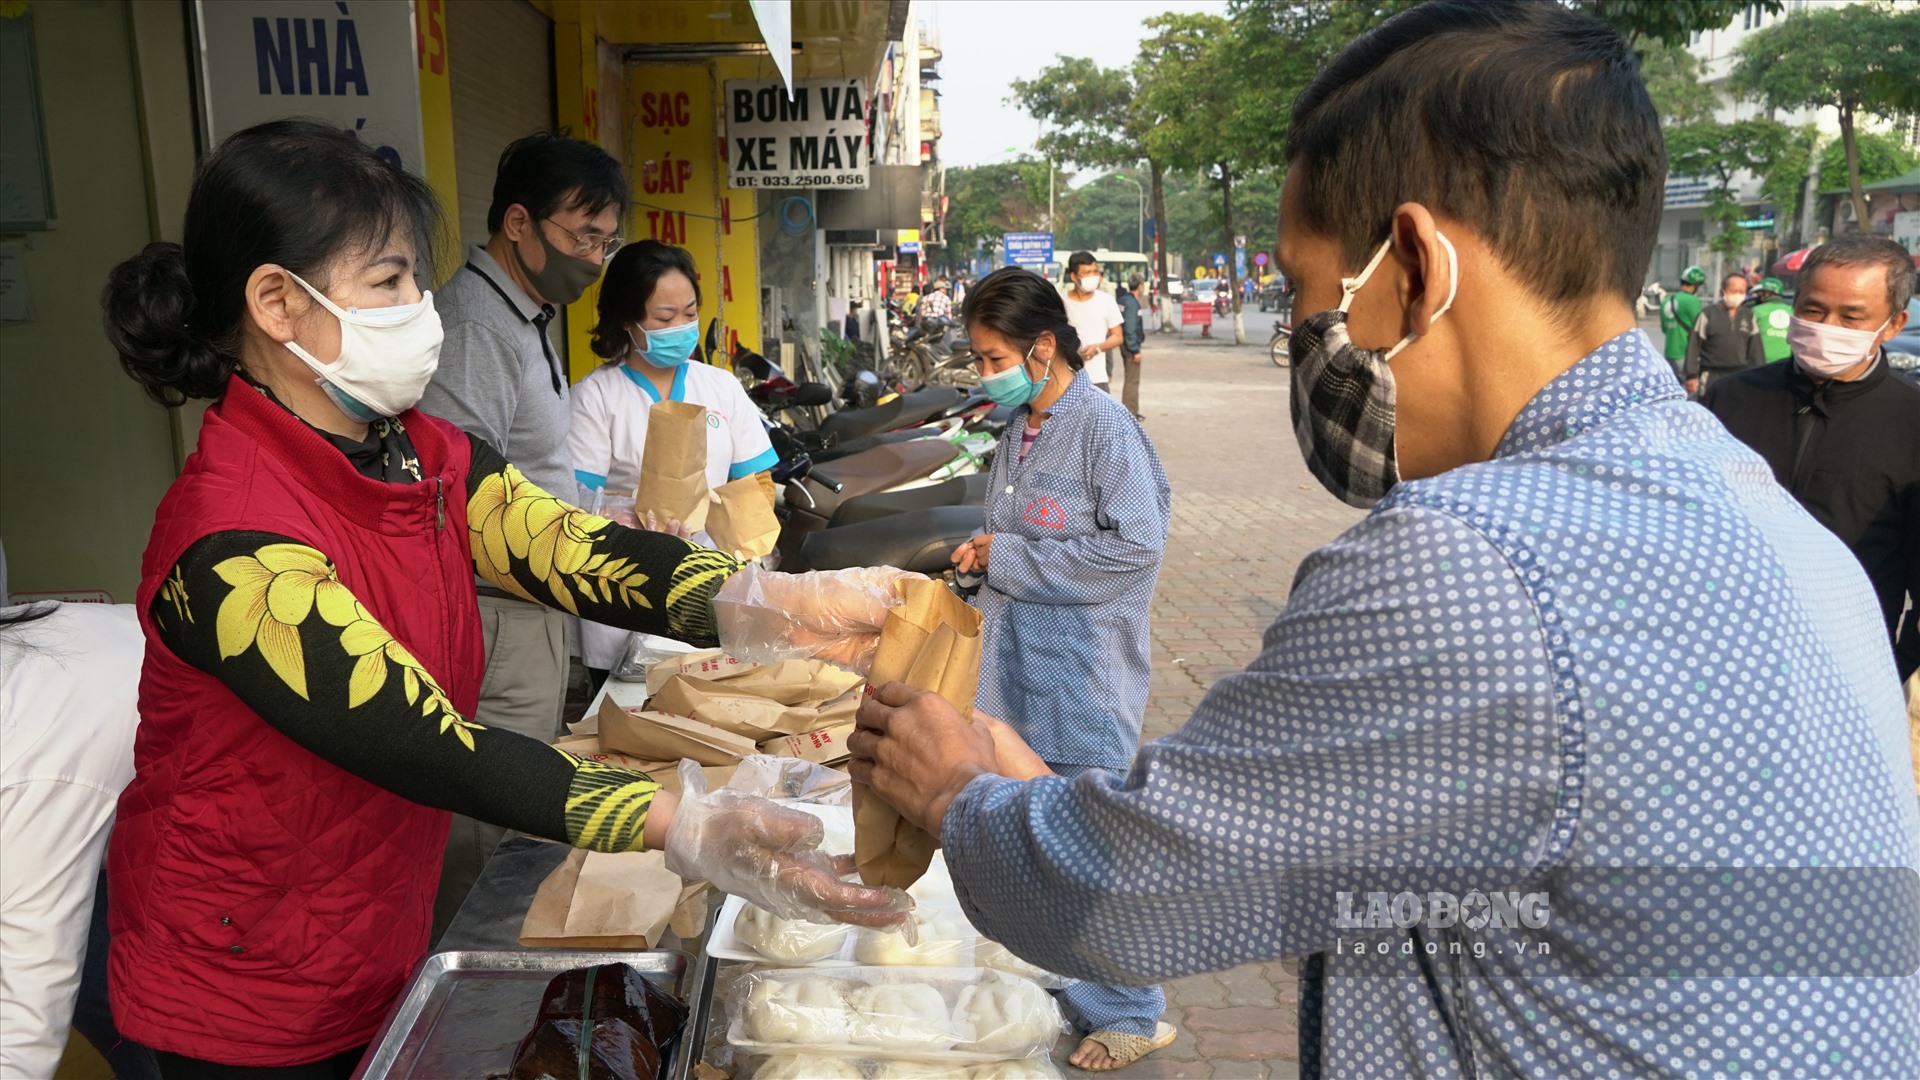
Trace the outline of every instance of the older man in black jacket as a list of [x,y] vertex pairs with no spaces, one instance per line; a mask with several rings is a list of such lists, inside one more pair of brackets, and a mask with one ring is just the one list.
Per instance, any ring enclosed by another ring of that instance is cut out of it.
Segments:
[[1713,381],[1701,400],[1734,435],[1762,454],[1778,479],[1816,519],[1840,537],[1861,561],[1878,594],[1903,680],[1920,667],[1920,528],[1920,385],[1889,369],[1882,346],[1905,326],[1914,284],[1914,265],[1901,246],[1882,238],[1849,236],[1819,246],[1805,261],[1788,334],[1792,358]]

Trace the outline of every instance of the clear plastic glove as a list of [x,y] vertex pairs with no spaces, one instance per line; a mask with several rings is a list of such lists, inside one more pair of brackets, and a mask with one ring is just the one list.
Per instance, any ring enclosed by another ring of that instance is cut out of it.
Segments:
[[702,770],[689,760],[681,763],[683,790],[664,844],[666,868],[687,880],[707,880],[722,891],[740,897],[781,918],[821,923],[840,921],[876,927],[901,925],[915,904],[902,889],[869,887],[841,880],[840,875],[853,871],[851,855],[834,860],[818,849],[824,832],[818,817],[729,789],[706,793]]
[[664,533],[684,539],[692,539],[693,533],[683,522],[672,518],[663,519],[650,509],[641,519],[643,527],[649,531]]
[[902,603],[894,585],[903,579],[925,577],[890,567],[859,568],[789,575],[749,565],[729,578],[713,599],[721,650],[735,659],[771,664],[786,659],[818,659],[863,675],[870,669],[887,611]]

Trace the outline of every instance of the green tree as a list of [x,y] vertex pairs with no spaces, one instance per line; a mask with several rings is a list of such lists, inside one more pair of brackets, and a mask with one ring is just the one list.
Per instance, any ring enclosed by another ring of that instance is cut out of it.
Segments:
[[951,167],[945,172],[949,205],[946,221],[948,250],[963,258],[975,252],[985,252],[999,242],[1003,233],[1034,230],[1046,213],[1048,163],[1025,157],[1014,161],[967,167]]
[[[1251,108],[1245,100],[1248,74],[1229,42],[1231,26],[1226,18],[1209,14],[1168,13],[1149,17],[1145,22],[1154,35],[1143,43],[1137,79],[1147,114],[1159,119],[1143,138],[1148,152],[1171,168],[1204,173],[1219,187],[1224,250],[1232,253],[1233,185],[1243,170],[1259,167],[1259,147],[1249,138]],[[1238,275],[1229,262],[1229,286],[1237,293]],[[1235,341],[1244,341],[1244,327],[1235,319]]]
[[1725,124],[1707,120],[1678,125],[1665,131],[1670,172],[1677,175],[1710,178],[1716,182],[1709,194],[1704,217],[1720,226],[1720,231],[1709,240],[1709,247],[1727,257],[1744,250],[1750,238],[1747,230],[1737,224],[1743,213],[1733,190],[1733,177],[1741,171],[1764,175],[1770,171],[1790,139],[1791,129],[1772,119],[1758,118]]
[[1141,228],[1141,194],[1145,181],[1144,170],[1136,168],[1118,170],[1089,182],[1071,194],[1072,214],[1070,222],[1057,244],[1064,250],[1106,248],[1118,250],[1133,250],[1139,241]]
[[1776,236],[1782,240],[1784,246],[1799,246],[1804,237],[1800,225],[1806,199],[1806,187],[1809,171],[1819,139],[1818,127],[1808,124],[1789,131],[1786,139],[1771,165],[1762,176],[1762,195],[1779,209],[1784,222],[1776,228]]
[[1683,46],[1656,42],[1640,49],[1640,73],[1663,125],[1683,124],[1711,118],[1717,104],[1716,93],[1702,82],[1703,63]]
[[[1036,144],[1042,153],[1083,168],[1119,168],[1146,161],[1149,200],[1155,222],[1164,222],[1163,164],[1146,145],[1146,135],[1155,122],[1143,106],[1134,71],[1102,67],[1091,59],[1065,56],[1030,80],[1016,79],[1012,85],[1015,100],[1030,114],[1050,125]],[[1167,275],[1164,248],[1155,268],[1162,279]]]
[[1841,141],[1847,166],[1847,184],[1859,222],[1868,220],[1860,163],[1858,120],[1863,115],[1890,118],[1920,110],[1920,8],[1894,9],[1874,2],[1801,11],[1742,40],[1731,82],[1735,91],[1756,94],[1772,108],[1787,109],[1832,107],[1838,112]]
[[1650,43],[1684,46],[1692,34],[1725,28],[1739,15],[1752,7],[1776,14],[1782,7],[1781,0],[1575,0],[1575,6],[1607,21],[1637,48]]
[[[1858,169],[1862,185],[1899,176],[1914,168],[1915,158],[1900,140],[1875,132],[1860,132],[1856,144]],[[1849,167],[1844,145],[1835,141],[1822,153],[1817,183],[1823,192],[1849,187]]]

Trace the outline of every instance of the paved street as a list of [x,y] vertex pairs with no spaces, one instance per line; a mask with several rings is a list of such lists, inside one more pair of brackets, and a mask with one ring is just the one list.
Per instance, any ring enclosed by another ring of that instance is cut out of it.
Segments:
[[[1265,349],[1272,318],[1247,313],[1249,345],[1181,343],[1171,335],[1151,335],[1143,355],[1142,411],[1174,488],[1173,522],[1153,612],[1154,673],[1144,735],[1151,739],[1180,727],[1215,678],[1241,668],[1256,655],[1263,630],[1284,605],[1298,562],[1363,515],[1331,498],[1306,471],[1290,435],[1286,370],[1271,365]],[[1134,1066],[1111,1074],[1118,1077],[1292,1077],[1297,1075],[1296,983],[1276,963],[1183,979],[1169,986],[1169,1020],[1181,1030],[1177,1043]],[[1230,325],[1215,329],[1231,341]]]

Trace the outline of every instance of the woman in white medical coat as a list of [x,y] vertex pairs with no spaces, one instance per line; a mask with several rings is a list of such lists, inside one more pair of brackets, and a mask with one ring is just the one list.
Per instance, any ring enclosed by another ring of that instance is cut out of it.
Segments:
[[[710,487],[772,468],[777,459],[758,411],[730,372],[691,360],[699,338],[700,291],[693,257],[684,249],[645,239],[623,247],[607,266],[598,297],[598,321],[591,334],[592,351],[609,360],[573,387],[568,448],[581,487],[630,499],[638,481],[651,407],[661,401],[687,402],[707,408],[707,479]],[[582,660],[599,681],[618,664],[629,632],[585,621],[581,625]]]

